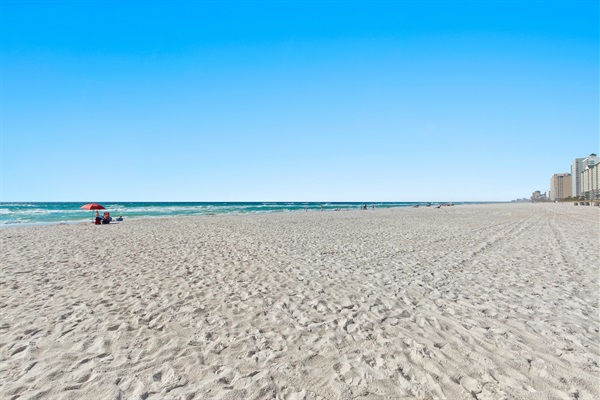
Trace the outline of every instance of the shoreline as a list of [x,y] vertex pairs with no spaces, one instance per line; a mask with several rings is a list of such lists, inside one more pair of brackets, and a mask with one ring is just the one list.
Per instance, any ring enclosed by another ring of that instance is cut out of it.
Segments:
[[[104,203],[106,211],[110,212],[113,216],[123,215],[127,218],[170,217],[192,215],[235,214],[283,212],[301,212],[308,208],[309,211],[332,210],[338,209],[345,210],[359,209],[366,203],[370,209],[373,205],[378,208],[396,208],[411,207],[417,204],[423,205],[427,203],[411,202],[377,202],[365,203],[347,202],[297,203],[279,202],[263,202],[219,203],[197,202],[187,203],[183,202],[173,203],[161,202],[153,203],[135,202],[133,203]],[[64,203],[0,203],[0,227],[18,225],[36,225],[87,222],[90,218],[90,213],[79,209],[80,203]],[[435,206],[446,202],[433,202]],[[457,203],[457,205],[464,204],[480,204],[478,203]]]
[[8,396],[154,398],[250,398],[270,395],[286,398],[466,398],[573,397],[588,399],[600,397],[597,377],[600,372],[598,295],[600,256],[598,252],[597,208],[507,203],[425,209],[408,207],[349,212],[274,213],[200,216],[132,220],[92,229],[80,224],[0,230],[0,243],[5,253],[1,269],[0,302],[3,306],[0,339],[4,367],[0,376],[0,391]]

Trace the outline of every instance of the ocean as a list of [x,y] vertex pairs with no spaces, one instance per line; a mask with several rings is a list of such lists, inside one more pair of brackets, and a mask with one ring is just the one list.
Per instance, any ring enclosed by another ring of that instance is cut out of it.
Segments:
[[[411,207],[417,204],[427,204],[416,202],[270,202],[104,202],[100,202],[114,219],[120,215],[126,220],[132,218],[143,218],[196,215],[234,214],[284,212],[314,211],[342,209],[360,209],[365,203],[369,208]],[[82,202],[0,202],[0,227],[30,225],[37,225],[91,221],[96,211],[81,210]]]

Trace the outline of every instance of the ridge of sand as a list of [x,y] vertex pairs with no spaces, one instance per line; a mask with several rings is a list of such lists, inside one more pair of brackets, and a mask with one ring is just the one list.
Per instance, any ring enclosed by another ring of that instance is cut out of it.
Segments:
[[88,224],[0,229],[1,264],[0,295],[0,397],[8,399],[200,399],[277,398],[294,399],[399,398],[498,399],[600,399],[599,236],[599,209],[549,204],[503,204],[432,208],[200,217],[128,221],[117,225],[95,226]]

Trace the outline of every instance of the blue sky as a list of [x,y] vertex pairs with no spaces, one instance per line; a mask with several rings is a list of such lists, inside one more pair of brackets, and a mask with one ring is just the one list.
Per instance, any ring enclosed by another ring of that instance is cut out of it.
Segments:
[[599,152],[599,1],[526,1],[244,2],[158,1],[106,2],[1,1],[0,15],[0,100],[1,164],[0,201],[480,201],[509,200],[548,189],[551,173],[567,172],[572,159]]

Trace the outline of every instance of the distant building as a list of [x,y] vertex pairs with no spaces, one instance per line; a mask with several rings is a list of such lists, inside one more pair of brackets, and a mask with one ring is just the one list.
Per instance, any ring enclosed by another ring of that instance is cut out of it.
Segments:
[[581,183],[582,195],[587,199],[600,199],[599,181],[600,157],[596,156],[596,154],[592,154],[583,160],[584,168],[582,172],[580,177]]
[[582,162],[584,166],[583,170],[584,169],[589,166],[590,167],[596,165],[600,162],[600,157],[593,153],[588,156],[589,157],[584,158]]
[[571,197],[572,183],[571,175],[568,173],[562,173],[558,174],[554,174],[550,181],[550,200],[554,201],[557,200],[561,200],[566,198]]
[[532,193],[531,200],[533,202],[546,201],[546,192],[542,193],[538,190]]
[[577,158],[572,161],[571,168],[572,185],[571,192],[573,197],[577,197],[582,195],[581,178],[581,174],[584,170],[584,166],[583,162],[586,158]]

